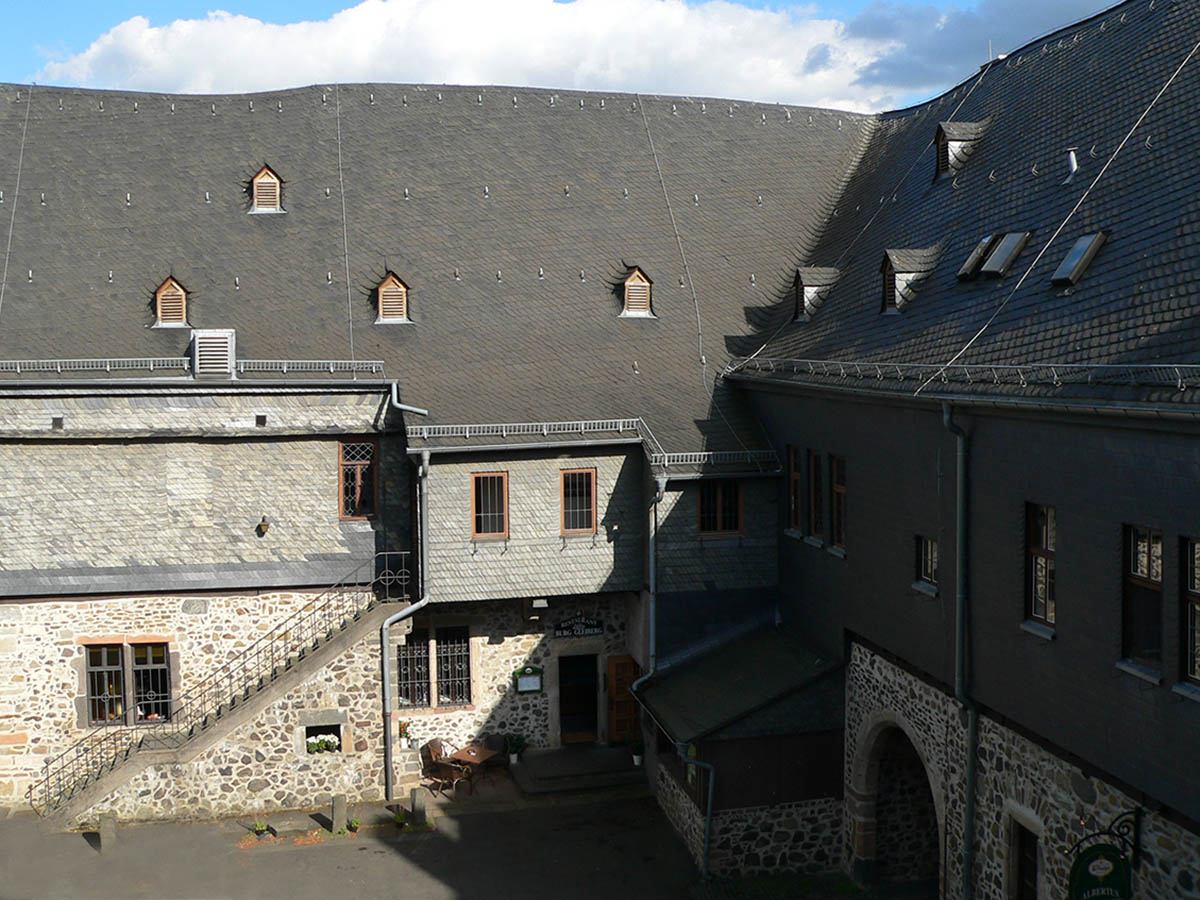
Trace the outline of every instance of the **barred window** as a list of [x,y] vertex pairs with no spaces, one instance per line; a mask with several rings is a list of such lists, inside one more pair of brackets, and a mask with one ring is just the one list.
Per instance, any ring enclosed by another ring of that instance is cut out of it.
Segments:
[[1056,614],[1055,558],[1056,548],[1056,519],[1054,507],[1026,503],[1027,571],[1027,617],[1049,625],[1054,625]]
[[471,514],[473,538],[508,538],[507,493],[508,476],[506,472],[499,473],[472,473],[472,505]]
[[1126,659],[1156,667],[1162,663],[1162,532],[1154,529],[1138,526],[1125,526],[1125,543],[1126,557],[1123,598],[1122,653]]
[[561,470],[562,512],[562,533],[596,533],[596,469]]
[[916,543],[917,581],[937,586],[938,580],[938,541],[922,536],[917,535]]
[[374,517],[376,511],[377,491],[377,470],[378,444],[373,441],[343,442],[339,445],[340,475],[341,519],[364,519]]
[[1193,539],[1184,539],[1183,546],[1184,581],[1183,602],[1185,618],[1185,651],[1183,656],[1186,668],[1185,673],[1186,678],[1194,682],[1200,682],[1200,541]]
[[122,645],[95,645],[86,647],[86,675],[88,719],[90,725],[125,724],[124,708],[125,692],[123,649]]
[[437,665],[438,706],[467,705],[471,703],[471,691],[469,634],[467,626],[438,628],[435,633]]
[[832,546],[845,549],[846,496],[846,473],[845,458],[837,456],[830,455],[829,460],[831,491],[831,527],[830,542]]
[[132,647],[133,655],[133,666],[132,671],[134,683],[136,722],[153,722],[170,720],[170,676],[167,644],[137,644]]
[[428,629],[414,629],[398,649],[398,681],[397,698],[400,705],[424,707],[430,705],[429,635]]
[[742,531],[741,483],[733,480],[701,481],[700,488],[699,513],[699,529],[701,533],[732,533]]

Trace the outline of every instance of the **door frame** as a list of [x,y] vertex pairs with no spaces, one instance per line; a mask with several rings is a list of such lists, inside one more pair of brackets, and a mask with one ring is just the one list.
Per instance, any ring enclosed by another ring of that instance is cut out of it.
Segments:
[[551,748],[562,748],[561,701],[558,658],[564,656],[596,655],[597,691],[597,744],[608,744],[608,721],[606,679],[607,653],[603,636],[591,636],[584,638],[565,638],[551,639],[549,664],[546,668],[553,674],[547,681],[547,692],[549,704],[549,735]]

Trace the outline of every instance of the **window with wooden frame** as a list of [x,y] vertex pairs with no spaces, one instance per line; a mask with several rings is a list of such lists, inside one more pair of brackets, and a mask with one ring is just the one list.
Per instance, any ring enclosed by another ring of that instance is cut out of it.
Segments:
[[1122,627],[1122,656],[1130,661],[1156,669],[1160,667],[1162,659],[1162,589],[1163,549],[1162,532],[1148,527],[1126,525],[1124,531],[1125,554]]
[[472,539],[507,539],[509,534],[508,507],[508,472],[490,472],[488,473],[472,473],[471,478],[471,515]]
[[397,692],[398,703],[403,706],[420,707],[430,707],[430,678],[429,633],[428,629],[414,629],[405,638],[404,643],[398,647]]
[[830,507],[830,545],[841,549],[845,549],[846,495],[846,471],[845,458],[830,454],[829,459],[830,485],[831,502]]
[[390,322],[403,322],[408,321],[408,286],[397,276],[393,273],[389,272],[377,287],[377,323]]
[[182,326],[187,326],[186,305],[186,292],[180,284],[172,277],[168,277],[155,291],[155,305],[156,325],[161,326],[177,325]]
[[699,483],[699,530],[701,534],[724,534],[741,533],[743,524],[742,495],[741,482],[734,480],[706,480]]
[[1026,590],[1026,617],[1049,626],[1054,626],[1056,615],[1056,560],[1056,519],[1054,507],[1026,503],[1026,533],[1027,555]]
[[597,518],[596,468],[561,470],[560,480],[561,494],[561,530],[564,535],[577,534],[595,534]]
[[168,645],[164,643],[146,643],[132,645],[132,670],[136,721],[140,723],[161,722],[169,720],[171,716],[171,686]]
[[789,529],[799,532],[804,528],[804,479],[803,462],[800,449],[789,445],[788,450],[789,519]]
[[881,266],[882,286],[882,295],[881,312],[899,312],[896,285],[896,271],[890,259],[886,255]]
[[377,509],[379,485],[378,470],[379,445],[376,440],[339,441],[340,517],[344,520],[357,520],[374,518]]
[[1185,646],[1182,656],[1185,668],[1184,673],[1185,679],[1194,683],[1200,684],[1200,540],[1187,538],[1182,541],[1182,561],[1183,565],[1182,592],[1183,629]]
[[624,306],[622,315],[647,317],[652,315],[651,293],[652,282],[646,274],[638,267],[634,267],[626,276],[624,282],[623,296]]
[[86,681],[88,725],[125,725],[125,685],[124,646],[120,644],[106,645],[90,645],[85,648],[86,660]]
[[824,532],[823,501],[823,460],[821,452],[809,450],[807,456],[808,491],[807,498],[808,502],[807,511],[807,534],[811,537],[819,539],[823,538]]
[[916,580],[921,583],[933,586],[938,585],[939,550],[937,541],[918,534],[915,539],[916,573]]
[[437,693],[439,706],[461,706],[471,704],[471,677],[469,631],[467,626],[436,628],[435,636],[437,667]]
[[268,166],[263,166],[252,180],[252,211],[259,212],[276,212],[282,210],[281,197],[281,178]]

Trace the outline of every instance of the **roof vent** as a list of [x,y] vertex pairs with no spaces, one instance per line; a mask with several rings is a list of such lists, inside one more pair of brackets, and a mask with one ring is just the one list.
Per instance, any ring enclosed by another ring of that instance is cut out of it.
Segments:
[[409,288],[399,277],[392,272],[388,272],[377,288],[377,298],[378,302],[376,324],[408,321],[407,308],[407,296]]
[[1068,167],[1069,171],[1067,177],[1062,185],[1070,185],[1078,168],[1078,163],[1076,153],[1077,148],[1069,148],[1067,152],[1068,154]]
[[180,284],[172,277],[168,277],[158,288],[155,293],[156,326],[181,326],[186,325],[186,292]]
[[1030,237],[1030,232],[1006,233],[996,245],[995,249],[991,251],[981,269],[982,274],[997,278],[1003,276],[1017,259]]
[[1105,231],[1080,237],[1077,240],[1052,276],[1052,284],[1062,286],[1073,286],[1079,281],[1095,256],[1107,240]]
[[281,201],[281,179],[270,167],[264,165],[252,179],[252,207],[251,212],[265,212],[272,213],[283,212]]
[[192,330],[192,366],[194,376],[222,376],[234,377],[235,349],[235,331],[231,329],[212,330]]
[[624,278],[623,298],[624,302],[621,317],[633,317],[654,318],[651,302],[651,290],[652,282],[646,274],[638,267],[634,266],[628,270]]
[[808,322],[823,303],[826,297],[841,276],[837,268],[817,267],[802,267],[797,269],[794,285],[796,292],[794,322]]

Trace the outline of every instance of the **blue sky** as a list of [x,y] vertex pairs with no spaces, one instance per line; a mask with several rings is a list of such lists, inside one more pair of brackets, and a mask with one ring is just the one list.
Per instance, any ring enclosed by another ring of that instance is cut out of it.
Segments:
[[[804,3],[781,0],[249,0],[111,0],[11,5],[4,15],[6,39],[0,61],[0,81],[180,92],[224,92],[273,89],[323,81],[408,81],[537,86],[720,96],[865,109],[904,105],[942,91],[969,75],[986,59],[989,39],[998,53],[1112,5],[1102,0],[824,0]],[[637,35],[637,53],[617,51],[631,33]]]

